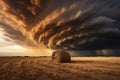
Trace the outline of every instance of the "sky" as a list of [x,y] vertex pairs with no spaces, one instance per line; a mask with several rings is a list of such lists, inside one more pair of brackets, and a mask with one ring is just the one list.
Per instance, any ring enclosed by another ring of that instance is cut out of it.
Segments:
[[[1,42],[0,47],[0,56],[50,56],[50,53],[52,53],[52,50],[49,49],[45,50],[47,49],[39,50],[38,48],[36,49],[35,47],[35,50],[32,46],[31,48],[29,47],[30,48],[22,46],[11,41],[10,40],[8,37],[4,36],[3,32],[1,30],[0,32],[0,44]],[[7,41],[8,40],[10,41]]]
[[65,50],[70,52],[74,55],[79,55],[83,53],[85,53],[91,55],[105,54],[110,55],[120,55],[120,10],[119,12],[120,6],[120,1],[118,0],[65,0],[1,0],[0,5],[0,44],[1,42],[0,49],[0,55],[2,56],[6,56],[21,55],[19,56],[29,55],[34,56],[41,55],[45,56],[46,55],[51,55],[51,53],[55,50]]

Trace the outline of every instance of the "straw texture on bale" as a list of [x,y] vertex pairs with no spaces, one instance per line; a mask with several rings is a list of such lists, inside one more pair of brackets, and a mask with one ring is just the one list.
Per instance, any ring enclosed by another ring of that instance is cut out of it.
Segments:
[[71,61],[71,58],[69,53],[64,51],[55,51],[54,53],[53,51],[52,57],[52,61],[58,63],[67,63]]

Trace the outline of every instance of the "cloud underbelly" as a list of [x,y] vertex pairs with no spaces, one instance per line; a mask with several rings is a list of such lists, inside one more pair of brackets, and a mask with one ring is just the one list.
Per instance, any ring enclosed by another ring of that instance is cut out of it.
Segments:
[[[19,0],[12,2],[9,1],[11,0],[5,0],[4,3],[7,4],[7,12],[16,17],[11,17],[16,19],[22,21],[25,26],[24,27],[20,27],[19,31],[21,31],[21,33],[26,33],[30,35],[27,39],[30,37],[36,44],[43,45],[47,47],[48,48],[54,49],[71,50],[89,50],[108,49],[119,49],[120,47],[120,10],[119,12],[120,4],[119,6],[120,1],[114,0],[99,0],[88,1],[78,0],[70,0],[72,1],[66,0],[45,0],[47,1],[39,0],[29,0],[23,1],[25,0]],[[23,31],[24,28],[24,32]]]

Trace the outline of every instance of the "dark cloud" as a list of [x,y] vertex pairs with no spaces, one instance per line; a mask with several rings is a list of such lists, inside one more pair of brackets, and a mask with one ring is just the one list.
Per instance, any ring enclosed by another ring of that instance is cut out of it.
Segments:
[[[119,6],[120,2],[119,0],[6,0],[2,1],[7,5],[2,4],[6,9],[6,12],[12,14],[10,15],[14,15],[13,19],[19,20],[23,22],[25,26],[24,27],[20,26],[21,32],[25,34],[22,30],[23,30],[24,28],[26,33],[28,33],[30,38],[37,43],[37,44],[42,45],[42,44],[49,48],[53,49],[72,50],[92,50],[111,49],[120,49],[120,4]],[[22,35],[17,35],[20,36]]]
[[96,56],[118,56],[119,58],[120,54],[120,50],[83,50],[79,51],[70,51],[68,52],[72,55],[70,56],[93,56],[91,57]]
[[4,0],[5,3],[9,6],[7,10],[6,11],[11,14],[17,17],[18,20],[22,20],[25,24],[29,25],[29,29],[31,24],[32,25],[36,23],[35,22],[37,19],[39,15],[42,10],[42,8],[43,10],[46,4],[46,1],[48,0],[13,0],[15,1],[8,0]]

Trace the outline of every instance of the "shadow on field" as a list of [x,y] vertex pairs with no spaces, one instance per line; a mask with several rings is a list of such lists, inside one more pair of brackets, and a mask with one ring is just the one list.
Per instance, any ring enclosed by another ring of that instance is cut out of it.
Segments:
[[85,64],[90,63],[94,63],[94,61],[84,60],[72,60],[71,63],[80,63]]

